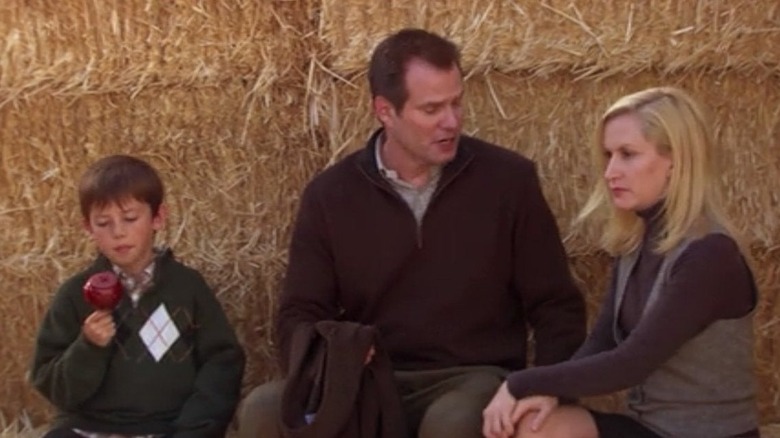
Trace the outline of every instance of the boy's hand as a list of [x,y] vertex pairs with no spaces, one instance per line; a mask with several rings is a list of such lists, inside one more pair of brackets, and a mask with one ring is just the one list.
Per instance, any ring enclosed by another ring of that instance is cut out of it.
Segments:
[[105,347],[109,345],[116,333],[116,328],[111,311],[107,310],[96,310],[85,319],[82,329],[83,334],[89,342],[100,347]]

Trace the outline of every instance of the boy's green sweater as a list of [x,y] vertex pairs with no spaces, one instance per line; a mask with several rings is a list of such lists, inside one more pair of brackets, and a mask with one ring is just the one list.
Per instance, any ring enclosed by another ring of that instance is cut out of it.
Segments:
[[[100,347],[92,344],[81,335],[83,321],[93,310],[83,297],[81,288],[93,273],[111,269],[110,261],[101,256],[86,270],[69,279],[59,288],[41,326],[37,339],[31,377],[36,388],[59,409],[55,427],[74,427],[88,431],[127,434],[163,434],[172,436],[203,437],[222,436],[233,415],[238,399],[245,358],[243,351],[216,298],[200,274],[175,260],[169,250],[158,257],[151,287],[134,306],[126,294],[114,312],[117,333],[110,346]],[[139,333],[151,314],[163,305],[180,335],[157,362],[145,345]]]

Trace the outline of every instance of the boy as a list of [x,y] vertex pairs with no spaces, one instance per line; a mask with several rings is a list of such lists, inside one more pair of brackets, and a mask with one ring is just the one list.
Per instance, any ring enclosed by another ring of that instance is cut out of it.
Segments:
[[[238,398],[245,360],[244,353],[215,296],[199,273],[175,260],[171,251],[154,247],[155,233],[163,227],[167,215],[163,200],[163,185],[158,174],[148,163],[130,156],[113,155],[94,162],[82,177],[78,190],[84,226],[100,252],[91,266],[66,281],[58,290],[40,328],[31,373],[33,385],[58,408],[58,415],[48,437],[222,437],[233,415]],[[121,301],[114,310],[96,310],[83,299],[83,287],[92,274],[112,270],[119,278],[124,290]]]

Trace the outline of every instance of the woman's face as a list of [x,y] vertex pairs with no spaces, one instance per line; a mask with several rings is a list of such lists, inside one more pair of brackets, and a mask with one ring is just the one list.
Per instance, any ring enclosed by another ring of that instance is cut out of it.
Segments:
[[613,118],[605,124],[602,145],[607,160],[604,176],[611,195],[612,201],[616,208],[623,210],[640,211],[651,207],[665,196],[672,165],[671,158],[660,154],[656,145],[645,138],[640,120],[636,114],[628,113]]

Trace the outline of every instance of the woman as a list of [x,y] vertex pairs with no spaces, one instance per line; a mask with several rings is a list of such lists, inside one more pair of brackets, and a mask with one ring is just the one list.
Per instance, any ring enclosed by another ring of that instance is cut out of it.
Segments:
[[[753,277],[721,208],[715,152],[703,111],[693,99],[679,89],[666,87],[649,89],[620,98],[602,117],[594,143],[598,168],[603,174],[579,219],[607,212],[602,246],[617,257],[607,297],[590,336],[570,361],[511,373],[484,412],[484,435],[489,438],[506,437],[759,437],[753,379],[752,312],[756,305],[757,293]],[[628,409],[626,413],[600,413],[574,405],[559,405],[558,400],[605,394],[629,388]]]

